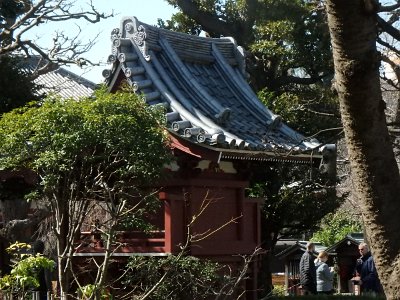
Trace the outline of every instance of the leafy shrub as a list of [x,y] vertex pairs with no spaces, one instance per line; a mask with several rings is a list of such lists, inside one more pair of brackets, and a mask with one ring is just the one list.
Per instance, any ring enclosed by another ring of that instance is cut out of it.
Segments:
[[[80,288],[81,299],[91,299],[95,296],[94,295],[98,290],[95,285],[91,284],[89,284]],[[106,299],[110,299],[111,296],[109,292],[105,289],[101,289],[99,294],[99,299],[102,300]]]
[[273,288],[272,292],[271,290],[272,296],[277,297],[285,296],[285,293],[286,289],[284,285],[275,285]]
[[35,255],[29,253],[30,245],[18,242],[11,245],[7,250],[7,251],[12,253],[16,262],[13,266],[11,273],[0,278],[0,290],[20,294],[20,295],[29,290],[39,287],[39,272],[44,269],[53,269],[55,265],[55,262],[39,254]]
[[359,216],[357,216],[348,211],[341,210],[334,213],[329,213],[322,219],[319,231],[315,232],[311,240],[321,242],[325,246],[329,247],[342,239],[347,235],[354,232],[362,232],[362,223]]
[[146,257],[136,256],[131,258],[127,266],[126,273],[123,282],[126,289],[131,290],[135,296],[144,295],[153,289],[149,298],[153,300],[165,300],[169,299],[173,300],[186,299],[207,299],[211,296],[219,293],[224,284],[229,279],[217,274],[222,267],[216,263],[189,256],[170,255],[167,257]]

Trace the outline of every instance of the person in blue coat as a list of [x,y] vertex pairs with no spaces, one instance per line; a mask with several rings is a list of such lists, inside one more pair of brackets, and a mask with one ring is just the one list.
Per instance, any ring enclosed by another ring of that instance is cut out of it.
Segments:
[[315,263],[316,268],[316,272],[317,292],[319,294],[329,294],[327,295],[333,294],[334,290],[333,288],[333,284],[334,272],[333,267],[329,267],[326,262],[327,262],[328,258],[328,253],[324,251],[321,251],[318,255],[318,256]]
[[377,294],[381,293],[381,286],[372,256],[368,246],[366,243],[360,243],[358,248],[361,256],[357,261],[356,268],[357,273],[360,278],[359,282],[362,294]]

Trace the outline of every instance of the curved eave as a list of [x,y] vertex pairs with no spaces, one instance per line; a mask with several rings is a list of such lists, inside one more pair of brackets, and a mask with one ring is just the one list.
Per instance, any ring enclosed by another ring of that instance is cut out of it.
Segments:
[[240,160],[253,161],[272,162],[295,163],[302,164],[319,163],[323,156],[319,154],[301,153],[294,154],[289,152],[287,153],[279,153],[267,151],[260,151],[240,149],[230,149],[215,147],[200,143],[195,143],[191,140],[183,137],[170,130],[169,131],[170,135],[173,139],[171,146],[183,152],[201,159],[207,159],[216,161],[225,160]]
[[322,159],[322,156],[320,155],[300,154],[292,155],[290,153],[286,154],[279,154],[271,152],[265,151],[254,151],[238,150],[234,150],[216,149],[216,151],[222,152],[221,159],[234,160],[246,160],[255,161],[274,162],[295,163],[308,164],[318,162]]

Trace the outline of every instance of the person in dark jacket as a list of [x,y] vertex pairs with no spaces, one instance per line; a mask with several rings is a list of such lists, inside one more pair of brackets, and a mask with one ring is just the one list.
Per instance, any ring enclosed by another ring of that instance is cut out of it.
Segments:
[[368,246],[366,243],[360,243],[358,248],[360,252],[361,256],[357,261],[356,268],[357,273],[360,278],[359,282],[362,294],[377,294],[381,292],[381,288],[378,276],[372,256]]
[[316,287],[316,270],[314,262],[314,258],[313,253],[315,249],[315,245],[309,241],[306,246],[306,251],[302,256],[300,262],[300,283],[302,287],[304,295],[317,294]]

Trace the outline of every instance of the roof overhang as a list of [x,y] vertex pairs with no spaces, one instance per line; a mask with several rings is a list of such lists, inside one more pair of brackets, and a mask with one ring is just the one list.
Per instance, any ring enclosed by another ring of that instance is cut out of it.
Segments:
[[201,144],[196,144],[189,140],[181,137],[177,135],[170,132],[169,138],[170,140],[170,147],[173,148],[197,158],[198,159],[204,159],[214,161],[218,161],[220,153],[211,148],[209,149],[200,145]]
[[336,253],[337,248],[338,248],[343,245],[349,246],[352,245],[357,246],[363,241],[355,239],[350,236],[346,236],[346,237],[336,243],[328,248],[327,247],[327,252],[330,253]]
[[169,130],[169,133],[171,142],[170,146],[181,151],[198,158],[210,160],[218,162],[221,160],[239,160],[252,161],[275,162],[306,164],[318,162],[322,159],[322,155],[319,153],[301,153],[281,152],[261,151],[241,149],[227,149],[218,147],[218,145],[214,146],[198,143],[193,143],[193,141],[185,138]]

